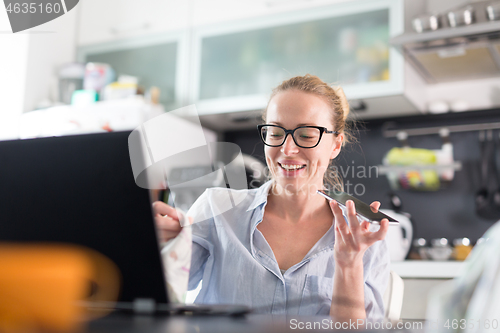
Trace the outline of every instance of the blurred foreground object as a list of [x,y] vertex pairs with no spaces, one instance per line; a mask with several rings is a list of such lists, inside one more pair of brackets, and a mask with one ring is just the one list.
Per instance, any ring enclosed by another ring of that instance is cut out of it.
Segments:
[[118,296],[120,279],[118,269],[108,258],[90,249],[71,245],[28,244],[12,243],[0,243],[0,332],[15,332],[62,331],[66,332],[78,330],[88,320],[105,315],[110,311],[89,311],[85,306],[85,302],[92,304],[100,302],[115,302]]
[[431,297],[427,310],[427,320],[439,323],[434,332],[497,332],[500,325],[499,315],[500,311],[500,255],[500,222],[498,222],[488,230],[483,237],[489,239],[476,245],[466,260],[463,269],[458,277],[448,282],[441,284],[430,293]]

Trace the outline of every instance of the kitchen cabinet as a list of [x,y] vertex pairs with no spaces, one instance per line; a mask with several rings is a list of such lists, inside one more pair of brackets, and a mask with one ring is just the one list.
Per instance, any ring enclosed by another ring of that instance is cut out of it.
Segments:
[[192,55],[191,100],[196,103],[200,114],[210,114],[261,109],[265,107],[271,89],[283,80],[292,76],[310,73],[320,76],[325,81],[342,85],[349,99],[373,98],[404,94],[404,63],[402,55],[389,46],[389,38],[404,31],[404,9],[402,0],[377,0],[373,1],[354,1],[238,21],[195,28]]
[[342,4],[348,2],[360,1],[358,0],[316,0],[312,1],[306,0],[240,0],[236,1],[232,0],[191,0],[193,4],[191,14],[191,18],[193,26],[201,26],[231,21],[236,22],[243,19],[257,18],[263,16],[299,10],[309,9],[312,7],[318,7],[327,5]]
[[395,271],[404,281],[404,294],[401,314],[401,318],[407,320],[424,320],[426,316],[427,307],[430,295],[435,288],[439,288],[440,285],[458,276],[463,268],[465,262],[455,261],[424,261],[409,260],[400,262],[391,262],[391,270]]
[[[114,59],[111,53],[127,48],[150,46],[171,36],[178,35],[179,44],[176,61],[175,105],[195,104],[205,126],[218,130],[253,127],[258,121],[259,114],[266,105],[272,88],[288,77],[309,73],[317,75],[328,83],[341,85],[350,101],[365,108],[357,114],[362,119],[419,113],[424,103],[411,75],[412,71],[404,62],[403,56],[389,45],[390,38],[404,32],[405,0],[331,0],[313,4],[303,3],[278,8],[268,5],[280,0],[257,1],[253,6],[249,0],[223,8],[229,9],[214,16],[222,21],[214,24],[210,13],[219,10],[228,0],[194,1],[187,7],[169,2],[170,10],[179,14],[174,23],[152,24],[152,28],[131,30],[116,34],[111,33],[113,25],[126,24],[138,27],[144,19],[155,21],[158,14],[148,16],[155,0],[148,0],[140,5],[150,9],[138,8],[136,15],[130,14],[138,5],[129,5],[127,0],[113,17],[101,14],[117,6],[117,0],[101,3],[94,0],[88,0],[82,8],[82,20],[80,34],[80,55],[85,55],[108,52],[108,58]],[[156,12],[168,11],[166,5],[156,5]],[[94,16],[92,21],[88,19],[90,12]],[[110,19],[106,22],[100,15]],[[79,61],[88,60],[80,56]]]
[[185,75],[187,63],[183,61],[187,56],[187,35],[182,32],[177,32],[139,37],[135,37],[122,40],[81,47],[79,48],[78,57],[79,62],[90,62],[107,63],[113,68],[117,75],[130,75],[138,77],[140,86],[148,90],[152,85],[160,88],[160,101],[167,109],[175,109],[186,100],[186,86]]
[[187,29],[189,21],[188,17],[189,13],[189,1],[140,0],[142,1],[130,0],[87,0],[79,2],[80,20],[78,38],[78,46],[88,45],[119,40],[128,38],[175,31]]

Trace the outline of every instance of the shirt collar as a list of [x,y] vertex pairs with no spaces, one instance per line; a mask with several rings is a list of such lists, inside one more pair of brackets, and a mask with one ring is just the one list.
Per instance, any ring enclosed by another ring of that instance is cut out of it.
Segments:
[[254,198],[249,207],[246,211],[251,211],[255,209],[263,204],[267,202],[267,199],[270,188],[273,182],[274,181],[270,180],[264,184],[259,188],[258,188]]

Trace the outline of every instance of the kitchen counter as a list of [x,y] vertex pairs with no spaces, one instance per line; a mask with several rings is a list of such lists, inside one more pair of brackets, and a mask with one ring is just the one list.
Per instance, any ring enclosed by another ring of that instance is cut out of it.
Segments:
[[449,279],[457,277],[464,265],[464,261],[440,261],[418,260],[406,260],[404,261],[391,263],[391,270],[395,271],[400,277],[405,278],[439,279]]
[[427,306],[430,296],[436,288],[459,275],[464,266],[464,261],[442,261],[420,260],[406,260],[404,261],[391,263],[391,270],[395,271],[404,281],[404,294],[401,314],[401,318],[411,320],[424,320],[426,317]]

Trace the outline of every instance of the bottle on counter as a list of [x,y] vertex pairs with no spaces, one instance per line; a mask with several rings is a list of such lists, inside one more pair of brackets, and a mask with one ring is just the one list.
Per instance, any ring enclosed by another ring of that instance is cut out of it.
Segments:
[[455,260],[459,260],[462,261],[466,259],[469,254],[472,250],[472,247],[469,239],[467,238],[458,238],[460,239],[456,239],[453,241],[454,249],[454,254],[453,256]]

